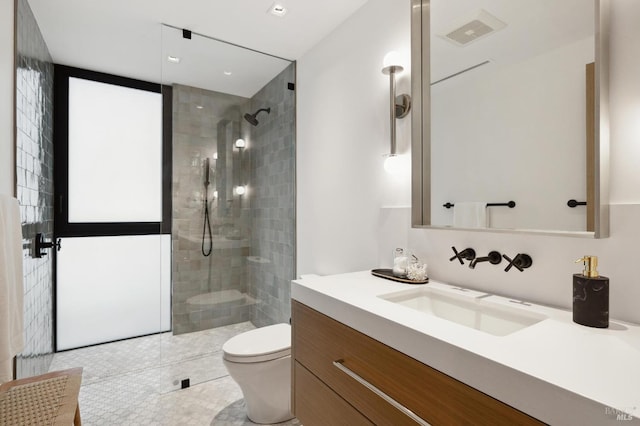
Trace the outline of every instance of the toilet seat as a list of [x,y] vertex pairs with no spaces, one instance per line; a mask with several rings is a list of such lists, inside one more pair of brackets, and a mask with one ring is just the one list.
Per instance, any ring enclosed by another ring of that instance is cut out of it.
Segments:
[[291,328],[289,324],[276,324],[242,333],[228,340],[222,347],[223,353],[223,358],[227,361],[239,363],[252,363],[263,362],[273,360],[291,355]]

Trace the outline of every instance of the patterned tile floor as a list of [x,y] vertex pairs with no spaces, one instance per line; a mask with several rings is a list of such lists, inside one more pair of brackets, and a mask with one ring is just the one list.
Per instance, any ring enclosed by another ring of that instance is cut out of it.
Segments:
[[[229,376],[222,362],[221,345],[232,336],[254,328],[250,321],[223,327],[175,336],[170,333],[166,333],[58,353],[54,357],[50,371],[83,366],[83,382],[80,393],[80,405],[83,424],[88,426],[155,425],[255,425],[246,416],[241,390]],[[190,379],[190,388],[181,389],[181,379]],[[295,419],[279,425],[300,425]]]

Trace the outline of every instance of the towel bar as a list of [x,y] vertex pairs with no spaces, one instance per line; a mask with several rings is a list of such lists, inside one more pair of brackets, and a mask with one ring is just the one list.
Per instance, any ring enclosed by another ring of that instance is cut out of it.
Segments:
[[[500,206],[506,206],[510,208],[514,208],[517,204],[513,201],[510,201],[506,203],[487,203],[487,207]],[[448,202],[442,206],[448,209],[452,207],[454,207],[455,204]]]

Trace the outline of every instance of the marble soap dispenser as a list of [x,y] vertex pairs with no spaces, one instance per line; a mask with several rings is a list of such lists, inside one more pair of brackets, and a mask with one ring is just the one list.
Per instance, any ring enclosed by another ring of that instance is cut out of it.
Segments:
[[573,274],[573,321],[579,324],[591,327],[603,328],[607,328],[609,324],[609,278],[599,275],[597,269],[597,264],[598,260],[596,256],[585,256],[575,262],[584,262],[584,270],[582,274]]

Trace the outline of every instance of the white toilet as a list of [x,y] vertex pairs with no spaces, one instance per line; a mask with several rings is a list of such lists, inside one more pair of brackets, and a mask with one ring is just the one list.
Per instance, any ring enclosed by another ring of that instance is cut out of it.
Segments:
[[239,385],[243,393],[249,419],[255,423],[266,424],[283,422],[292,418],[291,407],[291,330],[290,324],[277,324],[242,333],[228,340],[223,346],[223,361],[230,375]]

